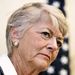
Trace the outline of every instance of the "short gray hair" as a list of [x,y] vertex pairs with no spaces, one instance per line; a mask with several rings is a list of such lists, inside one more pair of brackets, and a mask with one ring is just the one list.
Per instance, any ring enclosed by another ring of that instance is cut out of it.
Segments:
[[30,26],[30,25],[35,23],[39,21],[39,17],[40,18],[43,11],[47,11],[49,13],[49,17],[50,17],[54,25],[55,24],[56,25],[55,21],[56,22],[55,20],[57,20],[59,28],[63,36],[66,34],[67,30],[67,25],[66,20],[64,16],[60,10],[50,5],[42,3],[28,3],[30,4],[25,4],[25,5],[14,12],[11,16],[8,21],[6,32],[6,39],[8,51],[9,56],[12,52],[12,47],[13,47],[11,39],[11,30],[12,28],[16,28],[19,33],[21,33],[20,37],[19,37],[20,39],[23,35],[23,31],[26,31]]

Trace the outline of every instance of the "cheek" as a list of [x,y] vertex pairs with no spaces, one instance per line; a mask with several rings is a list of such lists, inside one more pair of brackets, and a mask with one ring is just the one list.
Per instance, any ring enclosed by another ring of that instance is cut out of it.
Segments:
[[59,52],[59,50],[57,50],[52,53],[52,57],[51,61],[53,62],[56,58]]
[[42,49],[45,45],[46,42],[39,36],[38,35],[31,37],[31,40],[29,41],[31,45],[29,46],[33,47],[33,49],[38,51]]
[[25,37],[21,40],[21,44],[20,47],[23,53],[22,55],[26,55],[27,59],[29,59],[35,56],[36,54],[37,56],[37,54],[45,45],[45,41],[38,35],[31,33],[27,33],[30,35],[25,35]]
[[33,36],[30,36],[26,37],[26,39],[23,39],[21,43],[20,47],[23,53],[23,55],[26,54],[28,58],[32,57],[37,54],[41,47],[41,42],[39,41],[42,41],[38,38],[34,36],[32,37]]
[[56,58],[59,52],[59,50],[56,50],[53,54],[55,58]]

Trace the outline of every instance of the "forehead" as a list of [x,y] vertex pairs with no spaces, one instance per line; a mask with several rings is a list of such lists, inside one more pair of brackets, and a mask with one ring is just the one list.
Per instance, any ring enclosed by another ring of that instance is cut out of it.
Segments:
[[51,31],[54,35],[54,36],[58,37],[62,37],[62,33],[60,32],[59,27],[58,25],[54,25],[54,24],[50,18],[44,15],[44,18],[43,16],[41,20],[40,18],[40,21],[36,23],[34,23],[36,24],[31,27],[35,30],[36,30],[40,31],[45,30]]

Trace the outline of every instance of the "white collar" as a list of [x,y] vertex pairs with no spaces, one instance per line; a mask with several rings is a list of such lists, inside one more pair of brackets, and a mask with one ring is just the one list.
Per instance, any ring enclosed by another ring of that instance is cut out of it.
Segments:
[[1,66],[4,73],[4,75],[17,75],[17,73],[15,69],[8,56],[6,55],[2,55],[0,58],[0,66]]

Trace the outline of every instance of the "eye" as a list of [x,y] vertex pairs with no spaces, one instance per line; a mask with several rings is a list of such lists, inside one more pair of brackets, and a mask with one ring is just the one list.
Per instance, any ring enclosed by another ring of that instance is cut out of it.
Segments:
[[51,38],[51,34],[48,32],[43,32],[41,33],[43,38],[46,39],[47,39]]
[[57,46],[60,48],[62,46],[62,42],[58,40],[57,41]]

